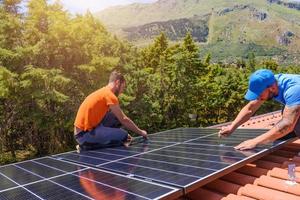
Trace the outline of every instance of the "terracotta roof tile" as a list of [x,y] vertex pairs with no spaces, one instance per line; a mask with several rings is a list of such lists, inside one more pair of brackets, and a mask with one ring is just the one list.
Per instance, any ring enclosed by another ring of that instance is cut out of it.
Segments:
[[243,186],[233,183],[229,182],[219,179],[216,180],[211,182],[205,185],[205,188],[207,188],[211,190],[217,191],[224,194],[237,193],[237,191]]
[[283,150],[293,152],[297,154],[298,154],[300,147],[300,145],[298,144],[293,144],[293,143],[287,146],[285,146],[281,149]]
[[283,163],[281,167],[282,168],[287,169],[289,164],[295,164],[296,165],[295,170],[296,172],[300,172],[300,162],[288,161],[287,161]]
[[[300,200],[300,139],[286,145],[272,153],[265,156],[258,160],[244,166],[222,177],[217,180],[213,181],[191,193],[188,197],[194,200],[198,199],[213,200],[251,200],[255,199],[266,200]],[[280,111],[272,113],[269,117],[268,115],[258,116],[245,123],[243,127],[247,128],[251,127],[256,128],[265,128],[266,123],[270,129],[270,123],[275,124],[281,117]],[[296,180],[297,184],[293,185],[287,183],[288,177],[288,164],[295,164],[296,166],[295,170]],[[223,125],[217,126],[219,127],[224,126]]]
[[222,200],[255,200],[255,199],[248,197],[235,195],[233,194],[229,194],[229,195],[221,199]]
[[196,199],[194,200],[198,199],[213,200],[219,200],[223,198],[224,196],[224,195],[217,193],[218,192],[208,190],[203,188],[200,188],[188,194],[187,197],[191,199]]
[[[267,174],[268,176],[282,179],[287,180],[288,178],[288,170],[286,169],[279,168],[275,168],[269,171],[268,172]],[[296,177],[296,182],[299,182],[300,184],[300,172],[295,172],[297,179]]]
[[247,184],[247,185],[243,187],[238,191],[238,195],[246,196],[251,197],[256,199],[271,200],[300,200],[300,197],[293,194],[291,194],[268,188],[250,184]]
[[240,185],[244,185],[248,183],[253,183],[255,181],[256,177],[251,176],[244,174],[236,172],[232,172],[228,174],[223,176],[222,178],[221,176],[221,179],[232,182],[233,183],[235,183]]
[[280,167],[281,165],[280,163],[276,163],[264,160],[258,160],[252,163],[254,163],[258,167],[271,170],[272,169],[275,167]]
[[292,186],[288,185],[286,182],[286,180],[274,178],[275,177],[265,176],[261,176],[260,178],[255,180],[254,185],[262,186],[264,187],[273,189],[284,192],[289,193],[300,196],[300,186],[299,184]]
[[263,159],[267,161],[278,163],[282,163],[286,161],[292,160],[292,158],[290,158],[274,155],[268,155],[263,158]]
[[256,165],[250,165],[248,164],[236,170],[238,172],[248,175],[256,177],[260,177],[261,175],[265,175],[269,172],[267,171],[269,170],[261,168],[254,166]]
[[[276,111],[274,112],[262,115],[255,116],[250,119],[239,127],[239,128],[256,129],[269,129],[273,127],[276,123],[276,122],[280,120],[282,116],[281,113],[281,111]],[[217,128],[231,124],[230,123],[229,121],[228,123],[220,124],[210,127],[212,128]]]
[[[295,156],[292,160],[295,162],[300,162],[300,156]],[[300,149],[299,148],[299,150],[300,150]]]
[[298,153],[289,151],[283,150],[278,150],[274,152],[271,154],[275,155],[288,158],[291,158],[297,155],[297,154]]

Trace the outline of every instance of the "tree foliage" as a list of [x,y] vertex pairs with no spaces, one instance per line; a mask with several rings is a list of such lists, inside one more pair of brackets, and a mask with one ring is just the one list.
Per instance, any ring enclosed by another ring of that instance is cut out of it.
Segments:
[[[0,163],[18,160],[16,151],[30,151],[34,156],[60,152],[74,148],[75,142],[73,138],[73,123],[79,105],[88,94],[106,84],[111,70],[118,69],[126,75],[127,83],[127,89],[121,97],[122,105],[126,113],[141,127],[145,129],[150,133],[170,128],[189,126],[207,126],[232,120],[246,102],[242,99],[247,88],[248,75],[258,68],[268,68],[276,72],[299,73],[299,68],[294,66],[282,68],[276,62],[269,60],[257,62],[253,53],[249,53],[248,61],[241,60],[234,64],[211,63],[212,54],[208,53],[202,60],[199,56],[201,49],[193,40],[192,36],[189,32],[181,43],[171,44],[164,33],[155,38],[154,42],[143,48],[134,47],[110,34],[104,26],[89,13],[73,16],[63,9],[62,5],[58,2],[50,4],[45,0],[29,0],[26,13],[22,13],[20,7],[22,0],[0,0],[0,135]],[[268,103],[259,112],[267,112],[280,108],[273,103]],[[188,114],[197,114],[196,120],[192,122]]]

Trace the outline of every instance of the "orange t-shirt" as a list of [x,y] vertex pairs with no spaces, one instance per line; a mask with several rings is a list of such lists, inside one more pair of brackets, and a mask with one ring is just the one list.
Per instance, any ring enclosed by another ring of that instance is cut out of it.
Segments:
[[115,105],[119,104],[118,98],[116,96],[110,89],[110,88],[106,86],[92,93],[87,97],[86,98],[80,106],[78,111],[77,114],[74,125],[78,128],[85,131],[89,131],[96,127],[102,120],[109,109],[110,104],[111,105]]

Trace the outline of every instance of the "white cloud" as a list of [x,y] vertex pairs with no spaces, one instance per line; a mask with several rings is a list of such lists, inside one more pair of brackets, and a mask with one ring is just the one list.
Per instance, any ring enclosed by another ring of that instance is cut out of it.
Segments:
[[158,0],[61,0],[62,5],[63,3],[64,8],[71,12],[72,13],[83,13],[89,10],[92,12],[96,12],[102,10],[111,6],[120,5],[124,5],[137,2],[138,3],[151,3],[156,1]]

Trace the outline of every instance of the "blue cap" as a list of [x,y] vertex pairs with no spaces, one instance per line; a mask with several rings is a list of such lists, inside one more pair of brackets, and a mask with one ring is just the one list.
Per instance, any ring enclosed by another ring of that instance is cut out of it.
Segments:
[[270,70],[264,69],[260,69],[251,74],[249,81],[249,87],[247,92],[245,96],[244,96],[246,100],[252,101],[253,100],[258,99],[262,92],[270,86],[273,85],[276,81],[276,80],[272,71]]

